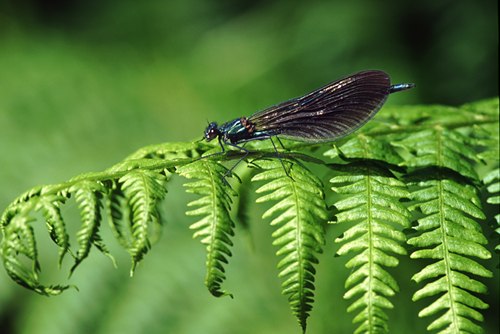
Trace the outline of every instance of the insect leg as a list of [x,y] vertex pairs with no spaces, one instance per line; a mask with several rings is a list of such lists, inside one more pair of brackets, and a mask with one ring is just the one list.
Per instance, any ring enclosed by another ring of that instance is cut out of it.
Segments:
[[238,164],[246,158],[250,152],[245,148],[242,146],[237,145],[228,141],[226,144],[236,148],[246,153],[245,154],[225,173],[224,177],[225,177],[232,174],[232,172]]
[[225,151],[225,150],[221,136],[218,137],[219,144],[221,147],[221,153],[224,153]]
[[207,155],[204,156],[199,158],[199,159],[204,158],[206,158],[214,156],[221,155],[225,152],[225,149],[223,141],[220,137],[218,139],[220,147],[221,147],[221,151],[219,152],[214,153]]
[[[289,173],[289,172],[286,168],[282,160],[275,144],[271,137],[269,137],[279,160],[286,174],[289,178],[293,180],[293,179]],[[281,142],[278,137],[276,137],[282,146],[284,148]]]
[[281,146],[284,150],[288,151],[288,150],[283,144],[277,135],[276,138]]

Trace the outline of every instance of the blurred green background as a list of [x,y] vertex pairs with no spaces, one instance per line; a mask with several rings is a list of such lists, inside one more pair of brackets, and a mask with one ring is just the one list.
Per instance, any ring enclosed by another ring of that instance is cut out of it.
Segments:
[[[15,196],[34,185],[59,182],[83,172],[104,170],[141,146],[168,141],[188,141],[200,138],[208,120],[230,120],[307,92],[340,77],[364,69],[382,69],[391,74],[394,82],[416,82],[413,92],[392,96],[388,104],[438,103],[456,105],[498,95],[498,21],[496,0],[462,1],[227,1],[187,0],[183,1],[13,0],[0,2],[0,208],[4,208]],[[234,300],[212,298],[204,287],[204,249],[187,228],[192,220],[183,215],[188,196],[183,194],[180,180],[173,180],[164,210],[167,223],[162,237],[139,267],[133,280],[128,277],[129,256],[117,247],[112,247],[120,265],[115,270],[107,258],[94,252],[69,281],[80,287],[55,298],[40,297],[14,284],[0,267],[0,333],[300,333],[299,327],[280,292],[270,228],[258,218],[264,209],[255,206],[250,236],[237,229],[236,244],[225,287],[236,295]],[[332,257],[337,247],[330,242],[322,255],[317,278],[317,298],[308,327],[309,333],[350,333],[355,328],[345,310],[348,304],[342,298],[345,277],[344,261]],[[392,332],[423,333],[429,320],[415,320],[415,315],[423,305],[408,302],[416,286],[410,282],[393,301],[399,306],[389,313]],[[498,278],[489,281],[491,295],[486,297],[492,308],[485,313],[487,332],[496,333],[498,326]],[[65,278],[51,260],[41,262],[48,282]],[[38,226],[42,256],[54,257],[55,250],[45,238],[44,226]],[[417,268],[403,265],[392,272],[399,281],[408,281]],[[329,230],[329,242],[340,232]]]

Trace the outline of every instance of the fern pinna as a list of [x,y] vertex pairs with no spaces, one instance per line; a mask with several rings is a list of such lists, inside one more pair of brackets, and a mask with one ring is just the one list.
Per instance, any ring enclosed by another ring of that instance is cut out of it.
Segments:
[[[107,225],[120,245],[130,253],[133,271],[153,245],[162,227],[162,211],[175,209],[168,206],[167,185],[173,178],[189,179],[185,184],[187,192],[199,197],[189,203],[188,215],[198,217],[191,227],[207,248],[205,285],[214,296],[231,295],[222,288],[233,244],[239,240],[236,232],[260,221],[252,215],[243,223],[241,211],[234,215],[233,202],[240,192],[239,202],[251,198],[252,185],[257,185],[257,203],[271,205],[261,218],[276,228],[272,235],[279,259],[278,274],[282,280],[282,293],[287,296],[291,309],[304,331],[316,297],[325,287],[317,284],[316,271],[331,264],[331,257],[319,267],[318,258],[329,238],[325,238],[325,229],[342,230],[335,240],[340,246],[336,252],[340,257],[352,254],[346,265],[350,272],[342,271],[334,262],[336,277],[346,278],[344,298],[354,300],[347,310],[354,313],[355,333],[388,333],[392,307],[397,307],[395,295],[402,285],[414,288],[396,273],[398,263],[410,264],[414,281],[418,284],[412,299],[425,307],[414,315],[433,318],[428,327],[429,332],[452,333],[481,333],[489,319],[484,319],[483,310],[488,306],[482,296],[491,284],[491,250],[498,246],[499,139],[498,130],[498,99],[489,99],[457,108],[438,106],[412,106],[384,109],[367,127],[332,146],[322,155],[317,146],[286,142],[287,151],[274,152],[273,147],[261,142],[250,142],[244,147],[249,151],[228,150],[222,154],[216,145],[199,142],[158,144],[142,148],[114,166],[102,172],[83,174],[60,184],[36,187],[24,193],[6,207],[1,217],[2,238],[0,243],[1,257],[8,275],[20,285],[44,295],[56,295],[69,288],[70,284],[45,285],[41,281],[40,255],[34,225],[44,220],[50,238],[58,250],[58,262],[60,266],[72,257],[71,275],[85,261],[93,248],[112,258],[103,230]],[[72,202],[79,211],[81,222],[75,236],[68,232],[71,224],[63,208]],[[247,177],[240,179],[222,164],[232,165],[242,159],[250,163],[244,172]],[[248,208],[252,204],[235,202],[239,208]]]
[[227,171],[225,167],[218,163],[205,160],[200,160],[190,164],[180,167],[177,172],[181,175],[189,179],[195,178],[196,181],[185,184],[188,192],[197,194],[203,196],[202,197],[189,203],[188,207],[198,207],[185,213],[190,216],[203,216],[200,220],[189,227],[196,231],[193,237],[202,237],[201,242],[206,245],[207,257],[206,261],[207,273],[205,279],[205,283],[210,292],[215,296],[230,295],[225,291],[221,290],[221,284],[225,278],[224,269],[224,264],[228,263],[227,258],[231,256],[231,252],[229,248],[233,245],[231,238],[234,234],[234,224],[229,214],[232,202],[232,198],[235,194],[231,187],[226,183],[224,178]]
[[409,226],[410,213],[399,200],[409,197],[405,184],[392,175],[391,171],[373,166],[361,166],[354,164],[348,164],[339,169],[339,174],[330,180],[334,193],[345,197],[334,204],[338,211],[336,215],[336,223],[353,225],[334,241],[343,244],[336,253],[341,256],[351,252],[357,253],[346,265],[352,272],[346,282],[345,286],[348,290],[344,297],[348,299],[358,297],[347,310],[350,312],[359,311],[353,322],[360,323],[357,332],[388,332],[388,318],[384,310],[393,308],[393,304],[387,299],[399,291],[397,282],[384,267],[396,267],[400,261],[393,255],[406,255],[404,244],[406,238],[401,229]]
[[[428,330],[440,330],[451,333],[466,332],[477,333],[482,329],[471,320],[482,322],[484,317],[475,309],[484,309],[489,306],[471,293],[486,293],[486,286],[473,277],[491,277],[492,273],[472,258],[489,259],[492,255],[484,246],[488,243],[477,220],[485,220],[477,193],[477,189],[470,183],[477,181],[478,177],[472,164],[476,157],[473,147],[465,144],[467,140],[458,130],[437,128],[417,132],[393,144],[403,148],[412,155],[403,163],[415,169],[408,177],[411,197],[414,203],[411,208],[419,210],[424,216],[418,219],[415,229],[419,234],[407,241],[417,249],[410,256],[416,259],[426,258],[435,260],[412,277],[418,283],[438,277],[435,281],[428,283],[414,294],[413,300],[442,294],[439,298],[419,313],[420,316],[429,316],[441,311],[446,311],[428,326]],[[436,170],[431,172],[432,178],[427,174],[423,177],[422,172],[429,173],[429,164]]]
[[280,161],[287,164],[283,165],[278,161],[270,161],[262,160],[257,163],[263,170],[252,178],[253,181],[266,183],[255,191],[263,195],[257,199],[258,203],[273,201],[277,202],[263,214],[263,219],[277,216],[271,221],[271,225],[278,227],[273,233],[274,245],[280,247],[275,255],[283,257],[278,264],[279,276],[285,280],[282,284],[282,293],[287,295],[292,311],[297,317],[301,326],[305,332],[307,318],[312,308],[312,303],[314,299],[314,279],[316,271],[314,265],[318,264],[318,260],[314,253],[322,253],[322,247],[325,243],[325,234],[323,223],[328,219],[324,198],[321,181],[300,164]]

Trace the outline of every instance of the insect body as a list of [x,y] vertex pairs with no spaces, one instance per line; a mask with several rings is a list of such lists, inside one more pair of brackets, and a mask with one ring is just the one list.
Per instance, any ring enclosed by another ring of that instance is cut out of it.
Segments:
[[238,145],[249,141],[267,139],[275,136],[314,143],[334,141],[355,131],[373,117],[385,102],[389,94],[412,88],[414,84],[407,83],[391,85],[389,76],[383,71],[372,70],[360,72],[331,83],[304,96],[289,100],[256,113],[249,117],[244,117],[219,125],[214,122],[210,123],[206,129],[204,136],[207,141],[218,138],[223,152],[225,144],[243,149]]

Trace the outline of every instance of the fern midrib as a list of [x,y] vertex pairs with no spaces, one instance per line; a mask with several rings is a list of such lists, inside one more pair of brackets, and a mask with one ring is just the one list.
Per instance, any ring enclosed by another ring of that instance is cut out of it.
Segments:
[[[65,182],[60,183],[48,186],[42,186],[39,192],[35,192],[27,197],[27,194],[25,193],[15,199],[12,203],[25,202],[34,197],[39,196],[39,197],[53,194],[57,194],[65,190],[69,189],[76,184],[87,181],[94,182],[103,182],[117,180],[135,170],[163,170],[175,167],[186,165],[197,159],[188,158],[186,159],[163,160],[145,165],[137,164],[136,166],[117,171],[111,171],[107,170],[102,172],[95,172],[82,174]],[[133,161],[127,161],[131,163]]]
[[[210,225],[210,242],[207,246],[207,268],[213,268],[214,258],[214,251],[216,248],[214,244],[216,239],[218,222],[217,207],[217,199],[218,201],[217,193],[218,195],[215,179],[215,177],[219,177],[219,175],[214,175],[212,170],[205,162],[204,164],[209,172],[210,179],[212,191],[211,190],[212,198],[212,213],[213,219]],[[208,277],[211,276],[211,271],[207,269],[207,274],[206,281],[208,281]]]
[[[160,159],[142,159],[149,161],[146,163],[137,160],[126,160],[120,163],[120,168],[115,166],[101,172],[91,172],[79,175],[67,181],[47,186],[41,186],[35,191],[28,194],[24,193],[12,201],[10,205],[6,207],[0,219],[3,221],[4,217],[10,206],[25,202],[34,197],[56,194],[68,189],[77,184],[84,181],[97,182],[104,182],[117,180],[135,170],[167,170],[176,167],[180,167],[192,163],[201,159],[210,161],[222,158],[214,155],[200,158],[183,158],[170,160]],[[318,164],[325,164],[322,160],[297,152],[284,153],[287,156],[301,159]],[[251,151],[243,154],[247,157],[256,159],[268,157],[275,157],[275,152],[255,151]],[[223,155],[223,161],[228,161],[242,158],[233,151],[229,151]],[[312,148],[315,145],[307,145]]]
[[143,181],[146,197],[145,195],[144,207],[148,210],[143,212],[143,217],[145,224],[149,220],[149,216],[151,211],[152,206],[154,206],[154,201],[152,204],[151,200],[154,196],[153,197],[153,193],[150,188],[150,183],[149,185],[148,180],[143,173],[141,173],[142,183]]
[[[450,309],[453,319],[450,323],[454,328],[453,332],[459,333],[459,328],[456,327],[459,322],[457,318],[457,311],[455,308],[454,296],[452,292],[454,287],[451,282],[451,262],[449,258],[448,243],[448,239],[446,233],[446,219],[444,214],[445,210],[444,195],[444,190],[441,172],[438,172],[437,185],[438,190],[439,216],[441,229],[440,229],[443,248],[443,255],[445,264],[446,278],[447,290],[450,300]],[[437,148],[436,152],[437,156],[437,163],[439,167],[443,167],[443,129],[437,125],[436,130],[436,140]]]
[[[368,258],[369,267],[368,284],[368,288],[369,296],[367,304],[368,310],[368,321],[370,329],[374,328],[374,309],[372,297],[373,295],[373,283],[372,279],[374,275],[373,274],[373,246],[374,248],[373,241],[372,214],[372,201],[371,176],[370,169],[367,167],[366,172],[365,179],[367,191],[367,199],[368,227],[368,231],[369,237],[368,244],[369,260]],[[369,149],[366,136],[360,136],[360,141],[362,145],[363,149],[363,155],[365,159],[369,159]]]
[[[296,214],[296,235],[295,240],[297,240],[297,250],[298,256],[299,268],[298,272],[299,280],[298,280],[300,285],[298,290],[299,294],[299,300],[302,302],[304,299],[304,289],[305,285],[303,272],[304,268],[303,256],[300,250],[303,249],[302,242],[302,231],[300,221],[301,221],[300,214],[300,201],[298,195],[298,190],[295,182],[289,176],[289,183],[291,184],[293,191],[295,203],[296,209],[297,207]],[[301,323],[303,320],[304,314],[302,308],[300,317]]]

